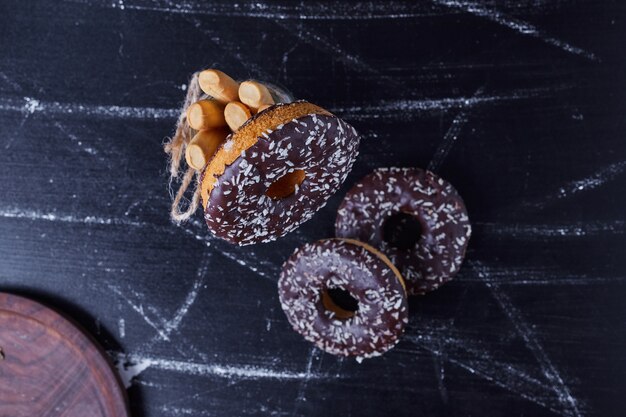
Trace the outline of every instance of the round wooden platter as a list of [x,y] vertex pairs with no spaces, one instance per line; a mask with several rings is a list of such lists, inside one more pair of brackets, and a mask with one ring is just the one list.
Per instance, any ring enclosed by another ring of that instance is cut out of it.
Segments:
[[110,362],[101,348],[83,331],[56,312],[29,299],[0,292],[0,416],[23,417],[43,416],[84,417],[128,417],[129,413],[125,393]]

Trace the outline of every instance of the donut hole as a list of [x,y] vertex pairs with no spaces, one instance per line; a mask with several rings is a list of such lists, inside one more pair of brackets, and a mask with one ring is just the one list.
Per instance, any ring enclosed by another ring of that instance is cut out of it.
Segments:
[[414,248],[421,236],[422,230],[421,224],[415,216],[403,212],[399,212],[390,216],[384,221],[382,229],[383,235],[383,240],[393,247],[402,250],[408,250]]
[[326,310],[333,312],[338,319],[348,319],[354,316],[358,309],[359,304],[357,299],[348,291],[337,287],[327,287],[322,292],[322,302]]
[[306,174],[304,170],[294,170],[287,173],[273,182],[268,188],[265,194],[269,197],[276,200],[282,199],[287,197],[295,192],[297,187],[304,181]]

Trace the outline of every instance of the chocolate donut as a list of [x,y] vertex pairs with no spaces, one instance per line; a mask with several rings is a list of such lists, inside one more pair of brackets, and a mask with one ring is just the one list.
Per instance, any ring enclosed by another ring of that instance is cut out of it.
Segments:
[[451,279],[459,271],[472,232],[464,202],[451,184],[432,173],[418,168],[380,168],[367,175],[349,191],[339,208],[335,224],[336,236],[341,237],[359,239],[372,245],[387,255],[394,265],[398,267],[406,281],[408,294],[422,294],[435,289]]
[[396,344],[408,320],[408,310],[406,294],[402,277],[386,256],[367,244],[349,239],[327,239],[302,246],[284,263],[278,286],[281,305],[293,329],[321,349],[334,355],[355,356],[359,359],[381,355]]
[[242,245],[272,241],[293,230],[313,216],[337,190],[346,178],[358,153],[359,137],[354,128],[322,108],[307,102],[301,101],[292,103],[275,105],[258,113],[227,138],[205,168],[201,182],[201,195],[207,225],[213,234],[230,242]]

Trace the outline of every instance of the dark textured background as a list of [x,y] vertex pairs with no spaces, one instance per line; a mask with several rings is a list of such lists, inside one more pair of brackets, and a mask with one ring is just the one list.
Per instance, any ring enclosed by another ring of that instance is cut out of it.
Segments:
[[[69,313],[95,335],[129,377],[136,375],[128,394],[134,416],[402,416],[415,415],[462,416],[626,415],[626,230],[625,5],[619,1],[532,0],[468,2],[462,1],[341,3],[327,2],[209,3],[137,0],[1,1],[0,6],[0,288],[31,296]],[[347,118],[363,135],[361,154],[345,186],[314,219],[280,242],[241,249],[210,238],[197,215],[195,222],[178,227],[169,223],[163,140],[172,133],[185,82],[193,71],[215,65],[238,78],[254,77],[287,85],[297,97],[309,99]],[[349,185],[372,169],[383,166],[428,166],[453,183],[465,199],[475,231],[459,278],[435,293],[411,300],[411,322],[404,340],[388,355],[359,364],[327,355],[311,347],[289,328],[278,302],[275,283],[281,262],[300,244],[332,235],[335,209]]]

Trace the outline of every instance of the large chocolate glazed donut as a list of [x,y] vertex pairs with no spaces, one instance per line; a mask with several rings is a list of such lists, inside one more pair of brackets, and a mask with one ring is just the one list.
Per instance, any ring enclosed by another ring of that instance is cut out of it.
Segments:
[[354,356],[360,359],[381,355],[396,344],[408,320],[408,305],[403,280],[398,271],[383,254],[367,244],[349,239],[328,239],[301,246],[285,263],[278,283],[281,305],[292,327],[307,340],[329,353],[344,356]]
[[472,232],[464,202],[451,184],[432,173],[418,168],[380,168],[360,180],[347,194],[338,211],[335,226],[337,237],[358,239],[368,243],[385,253],[405,278],[408,294],[422,294],[435,289],[451,279],[459,271]]
[[337,190],[346,178],[358,153],[359,137],[354,128],[322,108],[307,102],[302,101],[293,103],[276,105],[262,111],[248,121],[228,138],[206,166],[201,183],[201,195],[207,225],[213,234],[230,242],[242,245],[272,241],[293,230],[313,216]]

